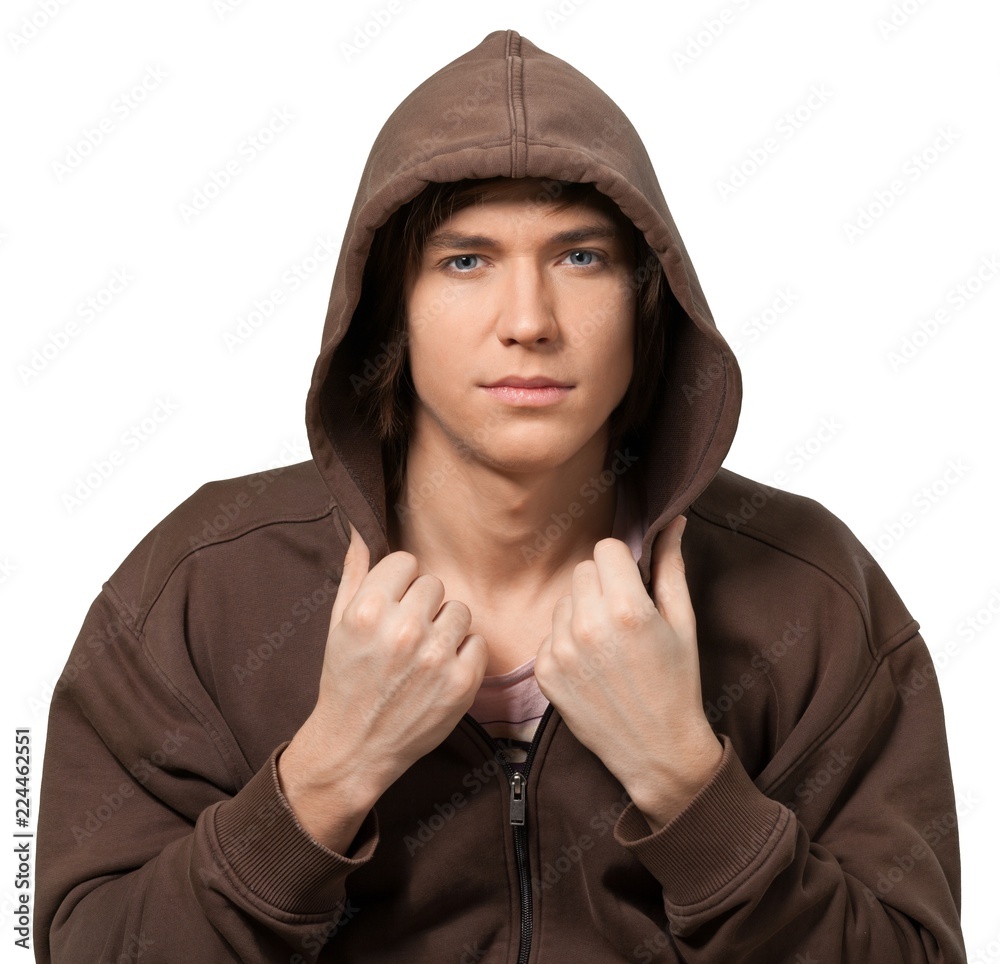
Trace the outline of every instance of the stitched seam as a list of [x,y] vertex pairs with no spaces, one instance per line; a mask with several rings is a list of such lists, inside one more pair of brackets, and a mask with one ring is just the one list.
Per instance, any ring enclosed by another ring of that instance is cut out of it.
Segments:
[[843,709],[793,761],[764,787],[760,791],[767,796],[794,770],[824,745],[846,722],[861,703],[868,690],[877,677],[883,661],[879,660],[872,663],[868,672],[862,680]]
[[516,114],[513,93],[513,80],[514,60],[512,56],[508,55],[507,62],[507,79],[508,111],[510,130],[509,142],[510,162],[510,170],[513,176],[515,173],[516,139],[517,135]]
[[[127,609],[122,610],[116,601],[120,599],[110,586],[106,586],[106,593],[115,608],[123,618],[126,628],[140,648],[142,654],[157,676],[177,702],[184,707],[209,737],[220,757],[225,763],[236,786],[247,779],[244,773],[239,773],[239,762],[234,759],[228,748],[224,747],[222,736],[197,707],[170,679],[151,654],[143,634],[132,627],[124,617]],[[249,765],[240,755],[245,772],[253,775]]]
[[[750,538],[798,560],[818,571],[840,587],[853,600],[864,620],[866,629],[866,640],[873,658],[880,663],[885,653],[882,648],[876,644],[869,631],[870,613],[853,584],[844,573],[831,566],[827,567],[769,536],[761,530],[753,529],[748,522],[736,531],[709,510],[694,503],[688,509],[710,524],[742,536]],[[885,637],[885,642],[891,641],[904,632],[917,625],[917,621],[912,617]]]
[[311,513],[258,521],[240,530],[226,533],[202,545],[187,547],[168,568],[161,582],[145,607],[136,614],[135,629],[137,633],[142,633],[145,620],[158,599],[162,594],[174,573],[189,556],[217,545],[222,545],[269,526],[317,521],[331,514],[338,504],[332,500],[321,510],[315,510]]
[[[861,684],[845,710],[818,736],[816,740],[765,787],[761,787],[761,792],[767,795],[785,779],[792,770],[799,766],[827,741],[846,722],[857,707],[878,675],[878,671],[889,661],[880,659],[873,667],[871,671]],[[919,634],[915,633],[906,640],[907,644],[917,638]]]

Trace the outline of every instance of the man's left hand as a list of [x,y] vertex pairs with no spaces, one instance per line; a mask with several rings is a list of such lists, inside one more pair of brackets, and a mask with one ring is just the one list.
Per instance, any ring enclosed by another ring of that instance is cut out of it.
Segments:
[[657,536],[653,549],[652,581],[655,604],[646,591],[629,547],[619,539],[605,538],[595,545],[593,559],[578,564],[573,573],[572,594],[559,598],[552,612],[552,632],[542,641],[536,658],[535,676],[542,693],[557,708],[578,740],[596,754],[619,780],[655,832],[677,815],[711,777],[722,757],[722,748],[702,709],[695,617],[688,591],[680,545],[686,518],[679,516]]

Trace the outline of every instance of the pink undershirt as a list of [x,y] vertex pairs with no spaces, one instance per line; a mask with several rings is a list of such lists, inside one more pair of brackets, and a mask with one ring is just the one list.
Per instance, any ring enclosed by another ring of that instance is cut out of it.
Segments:
[[[535,657],[506,674],[485,677],[469,712],[502,746],[509,761],[516,766],[525,760],[527,749],[548,703],[535,681],[534,671]],[[611,537],[627,542],[637,563],[641,553],[641,542],[648,524],[641,493],[635,484],[627,484],[624,475],[616,483],[616,510]]]

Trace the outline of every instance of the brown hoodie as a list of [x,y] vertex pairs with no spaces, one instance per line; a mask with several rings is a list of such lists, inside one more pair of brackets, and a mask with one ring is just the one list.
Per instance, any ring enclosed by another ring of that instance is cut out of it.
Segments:
[[[958,963],[965,960],[959,922],[959,857],[956,813],[942,710],[932,661],[915,622],[873,559],[842,522],[812,500],[764,486],[720,468],[735,432],[742,395],[738,363],[716,328],[641,141],[618,107],[586,77],[512,31],[499,31],[422,83],[388,119],[372,150],[347,227],[306,412],[313,460],[276,471],[206,484],[144,538],[105,585],[88,614],[52,701],[41,796],[35,938],[41,962],[419,962],[581,964],[617,961]],[[652,422],[636,461],[649,517],[638,568],[648,589],[653,538],[680,512],[689,516],[682,546],[697,623],[705,714],[724,742],[724,759],[711,780],[679,816],[655,834],[601,761],[581,744],[551,704],[539,725],[526,766],[525,822],[511,825],[510,767],[470,715],[382,795],[344,855],[329,851],[303,832],[279,790],[274,759],[315,705],[327,631],[351,521],[369,546],[372,566],[387,553],[385,483],[378,444],[354,414],[355,379],[376,361],[338,350],[358,305],[363,268],[375,228],[428,183],[496,176],[592,181],[643,231],[681,308]]]

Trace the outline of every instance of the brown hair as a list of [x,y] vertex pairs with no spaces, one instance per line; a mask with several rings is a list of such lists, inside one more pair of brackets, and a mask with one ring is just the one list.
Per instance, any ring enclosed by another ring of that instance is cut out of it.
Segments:
[[[405,300],[406,282],[420,266],[427,237],[458,210],[494,199],[496,186],[511,182],[507,177],[484,180],[469,179],[446,183],[430,183],[418,196],[395,211],[375,235],[365,269],[359,306],[347,334],[362,341],[361,359],[379,358],[381,363],[370,377],[353,380],[365,418],[381,442],[388,503],[395,501],[402,488],[415,394],[408,365]],[[663,275],[661,264],[641,233],[613,202],[589,183],[537,180],[538,191],[533,200],[560,208],[589,202],[603,208],[632,235],[632,283],[636,293],[636,317],[632,377],[627,393],[609,417],[609,453],[627,439],[641,448],[641,429],[657,391],[672,326],[667,319],[679,309]]]

